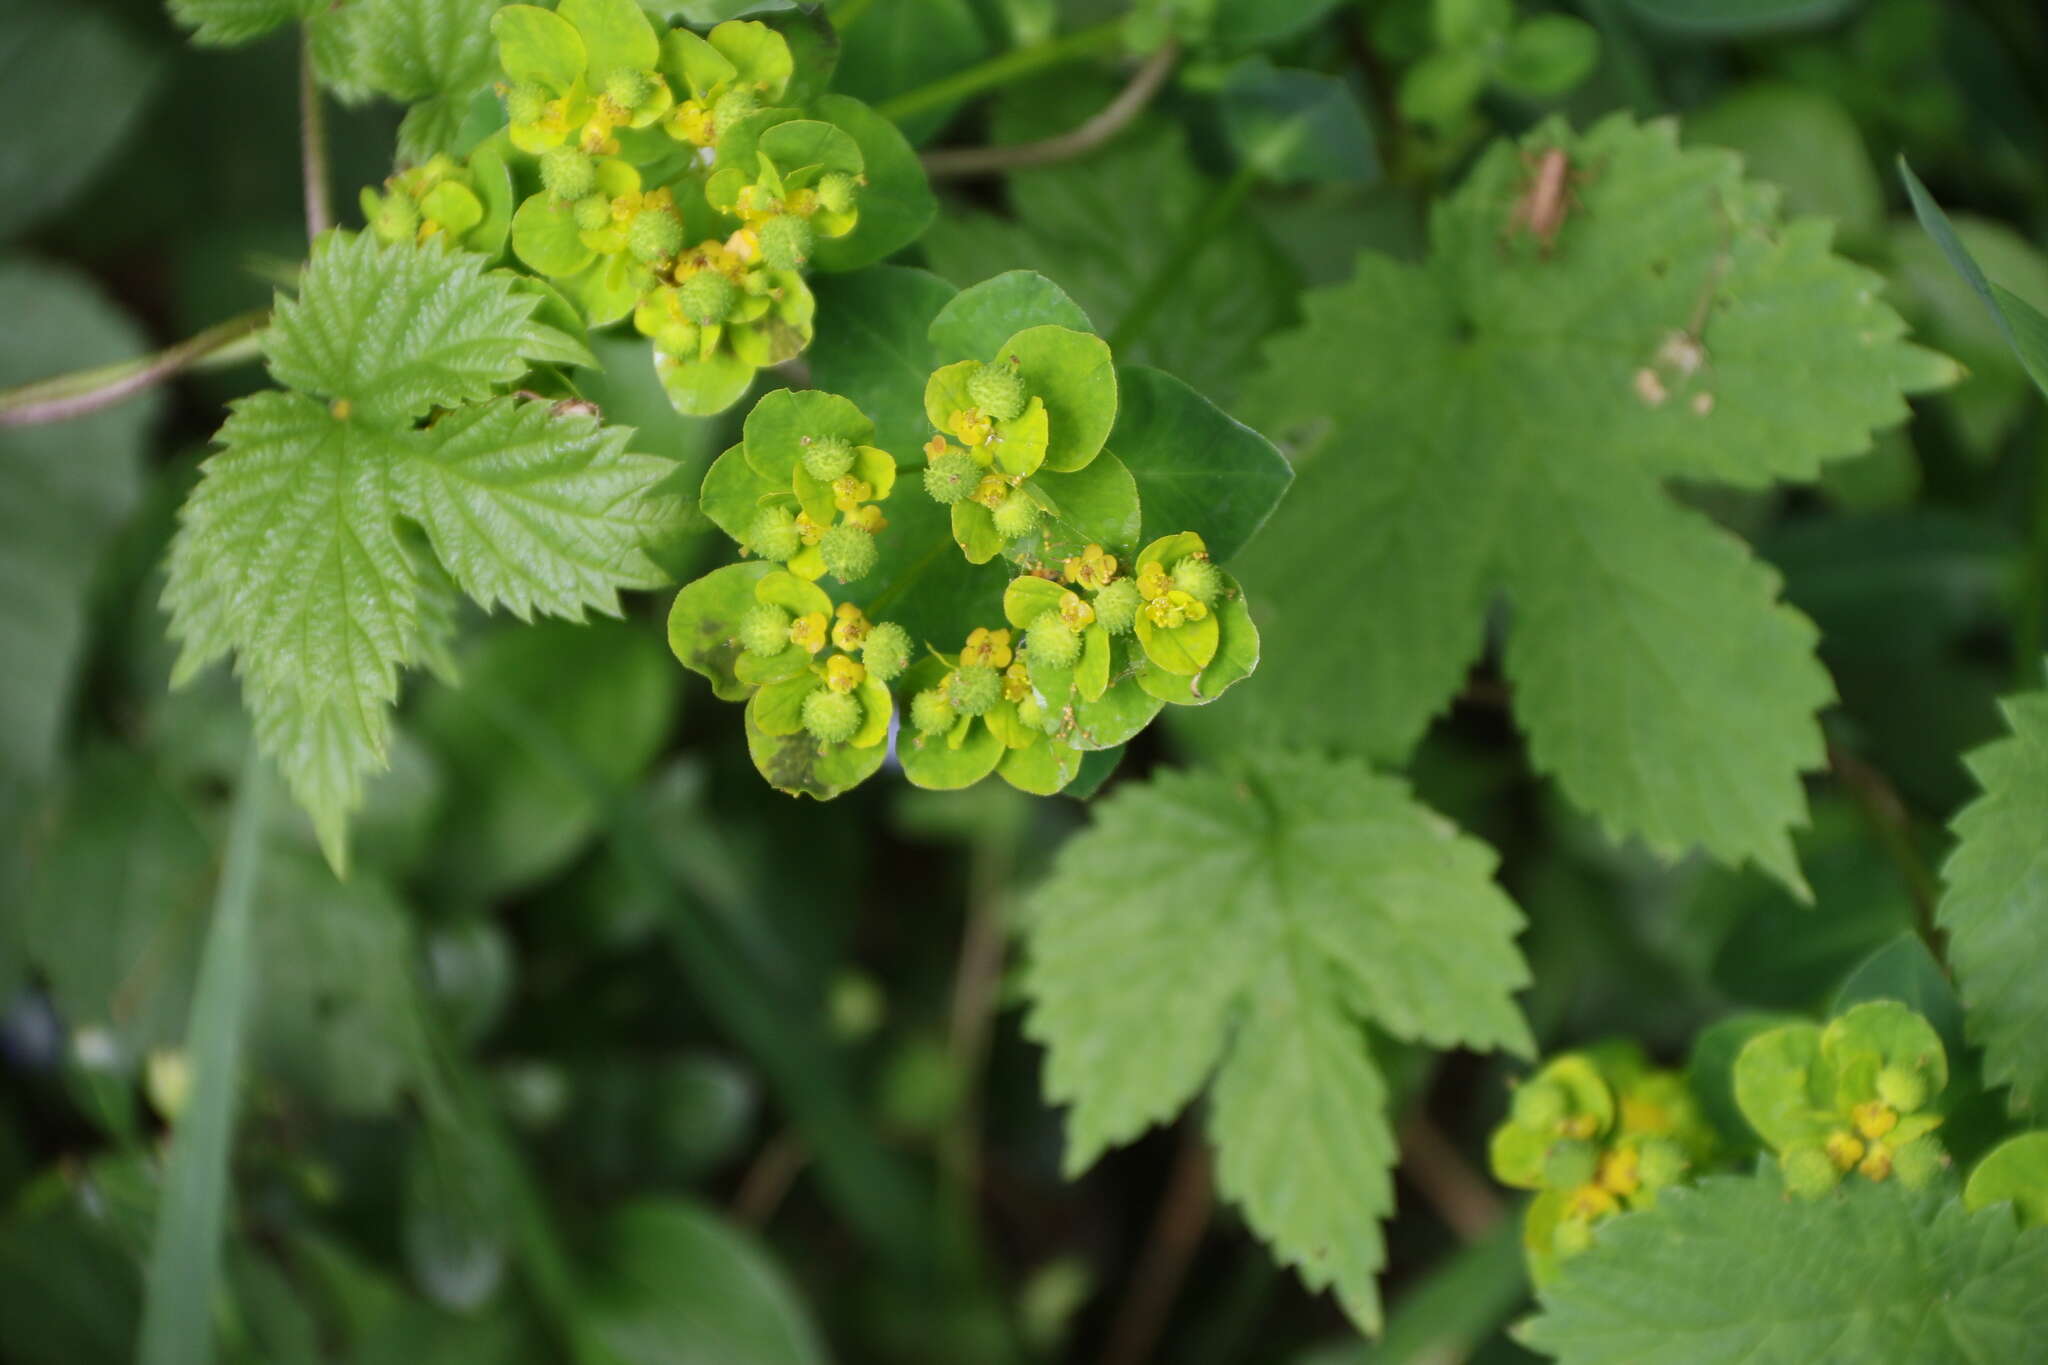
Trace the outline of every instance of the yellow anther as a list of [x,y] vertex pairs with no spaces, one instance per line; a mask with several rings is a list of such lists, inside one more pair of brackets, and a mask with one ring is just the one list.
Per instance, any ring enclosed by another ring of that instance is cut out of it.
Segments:
[[1857,1131],[1863,1138],[1874,1140],[1884,1137],[1898,1124],[1897,1112],[1880,1100],[1873,1100],[1854,1106],[1851,1111],[1851,1118]]
[[829,689],[843,693],[850,692],[859,686],[866,676],[866,671],[862,664],[846,654],[836,654],[828,660],[826,668],[826,684]]
[[953,412],[947,420],[947,430],[964,444],[970,447],[982,445],[989,440],[994,430],[994,424],[977,409],[969,408]]
[[1003,673],[1003,699],[1012,702],[1019,702],[1031,695],[1031,684],[1028,671],[1023,663],[1013,663]]
[[980,482],[969,498],[992,510],[1002,505],[1007,499],[1011,490],[1011,486],[1008,481],[997,475],[986,475]]
[[1116,557],[1106,553],[1100,545],[1090,543],[1080,556],[1066,558],[1063,564],[1063,576],[1068,583],[1076,583],[1091,590],[1099,590],[1114,578],[1118,565]]
[[861,503],[873,496],[874,490],[872,485],[852,474],[846,474],[835,480],[831,486],[835,505],[841,512],[852,512]]
[[352,412],[352,403],[346,398],[336,398],[330,404],[330,414],[336,421],[347,420]]
[[942,434],[936,434],[924,445],[923,450],[928,458],[934,460],[956,449]]
[[878,505],[869,504],[858,508],[849,513],[846,519],[848,523],[858,526],[872,534],[877,534],[889,524]]
[[1592,1221],[1618,1211],[1619,1204],[1614,1194],[1596,1184],[1587,1184],[1576,1189],[1566,1198],[1565,1213],[1567,1217],[1587,1221]]
[[1619,1197],[1633,1195],[1641,1186],[1639,1153],[1635,1147],[1629,1146],[1617,1148],[1603,1154],[1599,1161],[1596,1181],[1604,1189]]
[[806,545],[816,545],[823,536],[823,528],[810,519],[806,513],[800,511],[794,518],[801,542]]
[[1625,1098],[1621,1102],[1619,1119],[1622,1131],[1635,1134],[1660,1135],[1671,1133],[1676,1125],[1670,1110],[1666,1106],[1636,1098]]
[[758,259],[760,255],[758,235],[750,228],[744,227],[737,230],[725,240],[724,249],[738,259],[750,263]]
[[976,628],[970,633],[961,656],[961,665],[982,664],[1000,670],[1008,667],[1014,659],[1010,631]]
[[1598,1130],[1598,1121],[1592,1114],[1580,1114],[1561,1120],[1558,1126],[1559,1134],[1565,1137],[1584,1140],[1593,1138]]
[[1167,629],[1177,628],[1187,622],[1204,620],[1208,614],[1208,608],[1185,591],[1178,589],[1171,589],[1162,595],[1151,599],[1146,606],[1147,613],[1155,625]]
[[832,627],[831,636],[833,644],[839,649],[849,652],[855,652],[860,648],[872,628],[870,623],[860,608],[851,603],[841,602],[836,609],[837,618]]
[[1826,1153],[1837,1169],[1845,1172],[1855,1167],[1863,1159],[1866,1149],[1863,1141],[1847,1130],[1839,1130],[1828,1137],[1824,1145]]
[[1154,562],[1143,566],[1139,572],[1138,583],[1140,595],[1148,601],[1162,597],[1171,589],[1171,576],[1162,564]]
[[1088,602],[1076,595],[1069,594],[1062,599],[1058,611],[1059,617],[1067,625],[1076,632],[1083,630],[1095,621],[1095,611]]
[[811,612],[799,616],[793,620],[789,628],[789,637],[792,643],[810,653],[816,653],[825,646],[827,635],[827,622],[824,612]]
[[709,147],[715,139],[715,127],[709,111],[694,98],[678,105],[667,122],[671,135],[701,147]]
[[1881,1182],[1891,1174],[1893,1164],[1891,1147],[1881,1142],[1874,1142],[1857,1167],[1858,1171],[1868,1179]]

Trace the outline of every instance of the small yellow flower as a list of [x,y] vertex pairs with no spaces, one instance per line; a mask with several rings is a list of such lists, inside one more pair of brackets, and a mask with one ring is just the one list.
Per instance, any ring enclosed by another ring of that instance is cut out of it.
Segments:
[[1066,582],[1078,584],[1091,590],[1099,590],[1115,577],[1118,565],[1117,559],[1103,550],[1099,544],[1089,544],[1080,556],[1066,558],[1063,565],[1063,576]]
[[1177,628],[1190,621],[1200,621],[1208,616],[1208,608],[1183,590],[1171,589],[1149,601],[1146,610],[1154,625],[1167,629]]
[[871,624],[859,607],[849,602],[841,602],[836,609],[836,620],[832,627],[831,636],[833,644],[839,649],[850,653],[859,650],[872,628]]
[[941,434],[935,434],[922,448],[929,460],[934,460],[957,449]]
[[836,654],[829,659],[826,668],[826,684],[829,689],[842,693],[851,692],[859,686],[866,676],[866,670],[862,664],[846,654]]
[[806,513],[800,512],[794,517],[802,544],[809,546],[815,546],[822,537],[824,529],[810,519]]
[[1007,668],[1013,662],[1014,654],[1011,644],[1011,632],[1007,630],[990,630],[986,628],[976,628],[970,633],[961,657],[961,665],[982,664],[999,670]]
[[974,501],[992,510],[1007,500],[1012,486],[1002,477],[995,475],[986,475],[969,497]]
[[824,612],[810,612],[797,617],[790,625],[789,634],[792,643],[810,653],[815,654],[824,647],[827,637],[827,622]]
[[835,480],[831,486],[835,506],[842,512],[850,513],[874,494],[873,485],[849,473]]
[[1074,631],[1079,632],[1093,623],[1095,619],[1095,611],[1088,602],[1074,594],[1067,594],[1063,598],[1058,609],[1059,618]]
[[1148,601],[1162,597],[1171,589],[1171,576],[1162,564],[1154,562],[1143,566],[1139,572],[1138,581],[1140,595]]
[[971,447],[979,446],[987,443],[994,431],[994,424],[977,409],[970,408],[956,411],[948,418],[947,430],[965,445]]
[[1868,1179],[1874,1181],[1881,1181],[1888,1177],[1892,1170],[1893,1163],[1891,1148],[1886,1144],[1877,1141],[1871,1145],[1867,1153],[1857,1166],[1857,1170]]
[[1625,1197],[1635,1194],[1641,1186],[1639,1153],[1632,1145],[1612,1149],[1600,1156],[1596,1181],[1604,1189],[1617,1196]]
[[1863,1138],[1873,1140],[1885,1137],[1898,1123],[1898,1114],[1881,1100],[1873,1100],[1853,1106],[1850,1116],[1857,1131]]
[[707,148],[715,139],[715,127],[709,110],[693,98],[678,105],[668,119],[668,130],[671,136]]
[[1021,663],[1013,663],[1003,673],[1003,699],[1012,702],[1020,702],[1031,695],[1031,684],[1027,667]]
[[1567,1198],[1565,1209],[1566,1217],[1589,1221],[1595,1220],[1618,1211],[1619,1204],[1614,1195],[1597,1184],[1587,1184],[1573,1191]]
[[877,534],[888,526],[888,522],[878,505],[870,504],[858,508],[849,514],[846,519],[849,524],[856,525],[872,534]]
[[1866,1148],[1862,1140],[1846,1130],[1841,1130],[1829,1136],[1824,1145],[1826,1153],[1837,1169],[1845,1172],[1857,1166],[1864,1156]]

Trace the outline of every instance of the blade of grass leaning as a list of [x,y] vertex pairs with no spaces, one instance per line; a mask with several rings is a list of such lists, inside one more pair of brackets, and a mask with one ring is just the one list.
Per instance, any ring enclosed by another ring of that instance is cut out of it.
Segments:
[[1920,223],[1952,265],[1986,304],[2021,364],[2044,397],[2048,397],[2048,316],[1988,278],[1962,243],[1949,219],[1901,156],[1898,168]]
[[173,1132],[146,1279],[146,1297],[138,1355],[139,1365],[205,1365],[213,1358],[212,1311],[219,1276],[228,1191],[229,1166],[249,982],[251,924],[269,785],[268,768],[252,741],[235,801],[221,879],[218,886],[187,1033],[187,1047],[194,1078],[191,1094]]

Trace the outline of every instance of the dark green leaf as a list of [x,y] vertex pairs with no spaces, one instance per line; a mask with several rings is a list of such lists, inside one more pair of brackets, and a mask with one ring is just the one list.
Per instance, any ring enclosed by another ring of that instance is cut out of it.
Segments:
[[1235,420],[1179,379],[1148,367],[1128,366],[1119,369],[1119,412],[1108,444],[1135,478],[1143,504],[1143,541],[1187,530],[1199,532],[1215,559],[1227,562],[1239,552],[1265,522],[1294,478],[1286,460],[1265,437]]
[[930,324],[930,340],[939,365],[968,359],[990,361],[1008,339],[1026,328],[1049,324],[1086,332],[1095,331],[1087,315],[1054,281],[1029,270],[1011,270],[963,289],[948,302]]

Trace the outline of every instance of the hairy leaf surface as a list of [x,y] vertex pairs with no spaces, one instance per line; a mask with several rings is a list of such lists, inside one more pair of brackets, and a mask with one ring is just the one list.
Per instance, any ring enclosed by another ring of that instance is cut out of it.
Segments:
[[[1244,405],[1254,423],[1301,440],[1300,485],[1241,563],[1246,584],[1271,610],[1264,691],[1292,734],[1375,755],[1403,754],[1452,695],[1483,643],[1486,614],[1497,593],[1513,608],[1507,666],[1536,763],[1617,835],[1637,835],[1665,853],[1698,844],[1730,864],[1750,859],[1796,888],[1801,885],[1787,830],[1805,818],[1799,774],[1823,758],[1814,712],[1832,697],[1807,622],[1778,602],[1777,579],[1731,537],[1659,489],[1667,479],[1761,487],[1781,479],[1808,479],[1908,415],[1902,394],[1952,380],[1953,364],[1902,341],[1903,323],[1877,296],[1877,277],[1832,255],[1822,223],[1779,223],[1772,191],[1743,182],[1735,157],[1710,149],[1680,150],[1670,127],[1613,118],[1578,136],[1553,123],[1491,152],[1432,218],[1430,261],[1417,267],[1368,254],[1351,281],[1307,296],[1308,325],[1275,341]],[[1533,164],[1563,148],[1574,176],[1551,242],[1530,227]]]
[[1567,1365],[1836,1365],[1876,1361],[1897,1365],[1981,1365],[2029,1358],[2048,1333],[2048,1228],[2021,1233],[2006,1208],[1972,1214],[1947,1193],[1912,1194],[1892,1182],[1851,1181],[1820,1201],[1791,1200],[1771,1177],[1720,1177],[1661,1193],[1656,1207],[1602,1224],[1591,1250],[1565,1261],[1561,1277],[1541,1294],[1543,1312],[1528,1331],[1527,1341]]
[[1222,1187],[1312,1287],[1331,1286],[1361,1325],[1378,1321],[1374,1276],[1384,1257],[1376,1222],[1390,1210],[1393,1142],[1384,1113],[1385,1089],[1362,1027],[1369,1023],[1403,1039],[1527,1052],[1531,1040],[1511,997],[1528,979],[1513,941],[1521,916],[1491,880],[1492,854],[1413,802],[1403,785],[1352,761],[1276,754],[1228,773],[1173,773],[1108,798],[1091,830],[1070,842],[1031,906],[1028,1031],[1047,1046],[1046,1093],[1069,1106],[1067,1168],[1077,1170],[1180,1110],[1214,1074],[1212,1125]]

